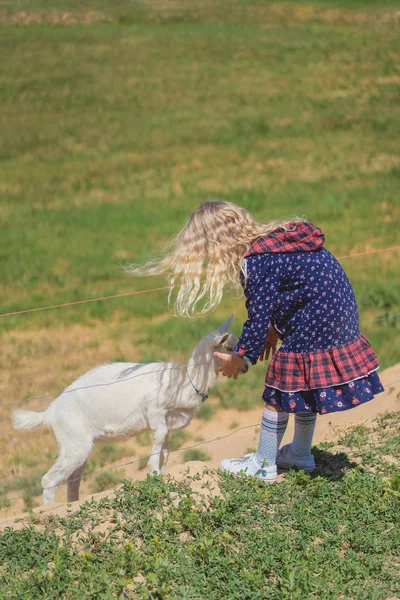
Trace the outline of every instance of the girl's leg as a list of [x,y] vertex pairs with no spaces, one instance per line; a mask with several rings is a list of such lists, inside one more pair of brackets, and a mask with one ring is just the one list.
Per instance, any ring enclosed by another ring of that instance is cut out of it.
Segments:
[[265,408],[273,412],[284,412],[280,406],[278,405],[271,404],[267,402],[265,402]]
[[317,413],[295,413],[295,428],[293,440],[291,444],[291,448],[294,455],[300,457],[311,456],[311,447],[316,423]]
[[259,445],[256,453],[233,459],[226,459],[221,461],[220,466],[223,471],[227,471],[233,474],[255,476],[267,482],[272,482],[277,480],[277,473],[276,460],[279,446],[286,428],[288,420],[288,414],[273,405],[266,404],[263,414],[260,432]]
[[260,465],[269,466],[276,465],[276,459],[280,444],[287,427],[288,419],[288,414],[284,412],[278,407],[266,403],[263,413],[260,431],[259,445],[256,454],[256,458]]
[[295,430],[292,443],[284,446],[280,449],[277,458],[277,463],[278,467],[287,468],[298,468],[309,472],[314,471],[316,466],[314,457],[311,453],[311,447],[317,416],[315,413],[295,413]]

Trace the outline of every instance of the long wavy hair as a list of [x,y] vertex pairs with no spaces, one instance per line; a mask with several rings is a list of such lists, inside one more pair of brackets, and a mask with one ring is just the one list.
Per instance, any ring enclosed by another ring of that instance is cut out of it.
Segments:
[[248,211],[228,201],[217,200],[204,202],[191,215],[180,232],[168,244],[163,258],[151,260],[142,266],[132,265],[126,270],[137,276],[166,274],[170,288],[168,301],[171,302],[174,288],[179,286],[174,305],[176,314],[183,316],[191,316],[197,313],[206,313],[212,310],[221,302],[225,285],[229,284],[233,292],[241,295],[243,290],[240,281],[240,274],[247,278],[243,266],[243,259],[253,241],[277,229],[289,230],[293,228],[293,223],[305,220],[294,216],[289,220],[274,220],[264,224],[257,222]]

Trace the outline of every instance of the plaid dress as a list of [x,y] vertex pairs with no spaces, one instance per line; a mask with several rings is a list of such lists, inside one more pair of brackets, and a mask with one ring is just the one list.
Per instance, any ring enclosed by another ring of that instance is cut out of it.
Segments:
[[318,412],[322,414],[351,408],[372,399],[383,387],[377,374],[378,360],[369,343],[359,329],[358,309],[352,287],[340,264],[323,246],[324,237],[320,229],[309,223],[293,223],[292,231],[278,230],[254,242],[245,258],[246,281],[245,292],[248,317],[234,351],[255,365],[264,346],[269,326],[271,322],[282,340],[282,344],[270,362],[266,377],[263,399],[267,402],[279,405],[285,412]]

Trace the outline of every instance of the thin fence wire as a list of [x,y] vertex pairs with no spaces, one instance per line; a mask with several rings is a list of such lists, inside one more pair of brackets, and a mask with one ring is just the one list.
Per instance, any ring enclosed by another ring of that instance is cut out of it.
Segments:
[[[14,311],[0,314],[0,318],[48,310],[65,307],[72,306],[94,302],[131,296],[172,289],[177,287],[181,287],[182,284],[175,284],[177,285],[160,287],[114,295],[67,302],[60,304],[46,306],[20,310],[21,311]],[[344,259],[389,251],[400,250],[400,245],[358,253],[351,254],[337,257],[339,259]]]
[[139,291],[136,291],[120,294],[100,297],[88,299],[67,302],[60,304],[21,310],[5,313],[0,314],[0,317],[16,316],[16,315],[29,313],[53,309],[65,307],[94,302],[126,297],[148,293],[152,292],[168,290],[180,286],[180,284],[177,284],[173,286],[165,286],[157,288],[153,288]]
[[[23,404],[30,402],[34,400],[39,400],[49,398],[53,398],[57,397],[58,394],[54,393],[53,394],[49,394],[40,396],[34,396],[27,398],[22,399],[18,401],[13,402],[0,405],[0,409],[3,408],[20,405]],[[0,419],[0,423],[3,420],[5,419]]]
[[392,314],[388,314],[380,317],[376,317],[367,321],[366,321],[362,324],[370,323],[370,322],[374,323],[375,322],[379,322],[385,320],[393,320],[398,318],[399,316],[400,318],[400,313],[396,313]]
[[347,255],[336,257],[339,259],[345,259],[349,258],[363,256],[378,253],[384,252],[392,250],[400,250],[400,245],[395,245],[395,246],[379,249],[357,253],[354,253]]

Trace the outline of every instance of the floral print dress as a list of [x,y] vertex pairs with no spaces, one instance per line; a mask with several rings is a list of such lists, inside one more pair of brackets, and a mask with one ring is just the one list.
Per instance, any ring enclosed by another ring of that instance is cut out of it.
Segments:
[[307,222],[292,223],[289,231],[278,230],[254,242],[245,258],[246,281],[243,281],[248,317],[234,351],[255,365],[264,346],[269,326],[271,322],[282,340],[282,344],[271,360],[267,372],[263,398],[266,402],[279,405],[285,412],[312,412],[321,414],[349,409],[368,401],[384,390],[377,372],[378,360],[369,343],[359,329],[358,309],[352,287],[341,266],[331,253],[323,248],[324,237],[320,229]]

